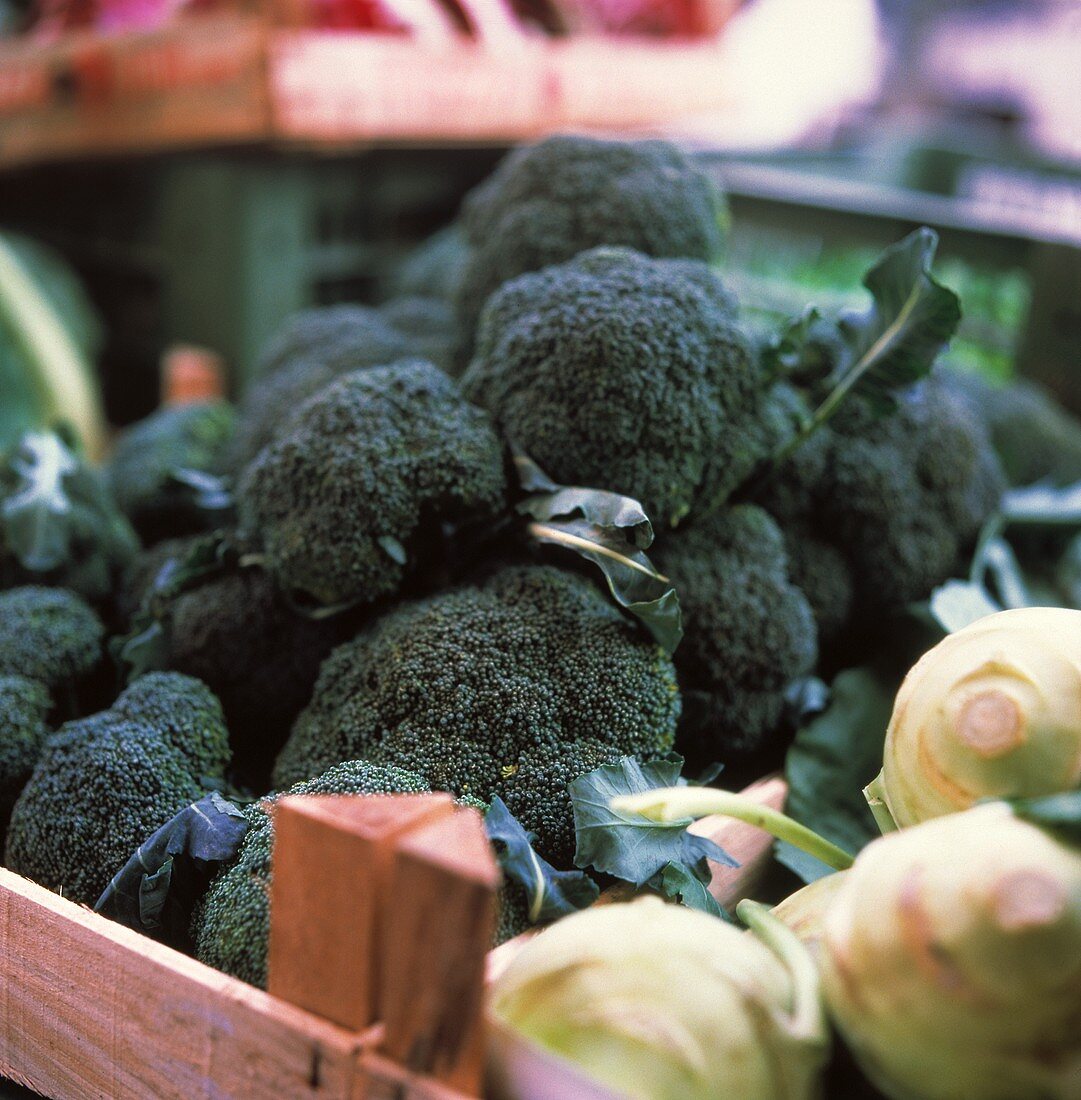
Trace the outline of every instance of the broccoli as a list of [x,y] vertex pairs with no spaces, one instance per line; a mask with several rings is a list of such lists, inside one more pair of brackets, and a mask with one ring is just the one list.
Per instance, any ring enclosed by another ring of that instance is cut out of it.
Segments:
[[52,705],[48,693],[41,683],[19,676],[0,675],[0,839],[4,834],[14,804],[32,772],[48,733],[46,719]]
[[204,794],[206,786],[221,785],[229,762],[228,737],[219,703],[200,681],[172,672],[147,674],[127,688],[109,710],[64,725],[47,739],[34,770],[13,809],[6,845],[6,864],[12,869],[78,902],[92,905],[139,844],[168,819]]
[[711,721],[706,729],[695,731],[694,756],[704,753],[727,762],[763,749],[779,726],[784,709],[784,690],[793,679],[811,672],[817,658],[817,635],[813,612],[804,594],[791,582],[783,535],[774,520],[759,506],[744,504],[720,510],[688,527],[662,537],[651,552],[655,564],[676,584],[684,615],[685,636],[675,656],[682,689],[707,695]]
[[107,605],[139,549],[138,539],[124,515],[119,511],[97,470],[91,469],[59,433],[33,431],[25,433],[16,445],[0,455],[0,588],[21,584],[38,583],[71,588],[94,605]]
[[1081,422],[1063,408],[1047,390],[1035,383],[1020,380],[1007,386],[994,386],[976,375],[959,371],[951,371],[945,374],[948,387],[961,396],[987,425],[1009,483],[1015,486],[1024,486],[1040,481],[1049,481],[1057,485],[1065,485],[1081,480]]
[[654,757],[671,749],[681,705],[671,659],[584,577],[549,566],[510,565],[481,580],[391,610],[332,653],[322,667],[309,705],[301,714],[274,770],[278,787],[312,776],[342,759],[363,758],[417,772],[435,789],[487,800],[501,793],[527,826],[538,830],[537,850],[556,859],[566,855],[571,824],[565,783],[579,769],[590,770],[606,751]]
[[397,330],[410,338],[414,348],[410,354],[431,362],[447,373],[454,373],[459,355],[457,325],[452,307],[444,300],[427,297],[413,296],[393,299],[380,306],[380,312]]
[[444,526],[491,519],[504,507],[507,489],[503,447],[486,413],[466,403],[449,377],[424,361],[405,361],[389,366],[351,373],[308,402],[297,413],[288,432],[264,450],[245,471],[238,488],[240,527],[260,537],[272,572],[283,587],[323,605],[370,602],[395,593],[423,554],[438,554]]
[[164,620],[168,650],[168,667],[202,680],[215,692],[225,713],[236,765],[250,782],[259,784],[288,734],[292,721],[307,702],[323,659],[346,637],[345,625],[339,618],[312,620],[292,611],[263,569],[251,568],[215,577],[177,596],[169,605]]
[[204,529],[208,524],[193,506],[188,506],[170,478],[175,471],[188,470],[209,474],[223,474],[225,454],[235,428],[235,414],[231,405],[223,401],[207,401],[162,408],[121,432],[105,472],[109,486],[118,504],[147,545],[168,538]]
[[433,346],[438,353],[447,354],[447,336],[440,338],[439,317],[441,307],[436,303],[423,325],[415,310],[398,318],[401,327],[392,320],[396,306],[386,312],[355,304],[305,310],[293,316],[267,347],[261,359],[256,383],[248,388],[241,402],[236,434],[228,459],[229,468],[238,472],[258,455],[261,449],[284,432],[298,406],[346,374],[356,370],[384,366],[408,358],[428,358]]
[[503,286],[487,304],[478,333],[476,355],[462,382],[466,396],[489,410],[509,437],[559,483],[608,489],[637,499],[657,525],[678,524],[717,478],[717,451],[735,457],[743,441],[761,433],[755,414],[762,397],[762,374],[736,318],[737,304],[711,269],[694,261],[653,259],[625,249],[596,249],[568,263],[523,276]]
[[498,946],[537,926],[529,917],[529,900],[523,886],[517,881],[505,879],[498,895],[498,912],[496,928],[493,937],[493,946]]
[[[820,605],[832,589],[847,600],[849,590],[860,621],[848,624],[858,630],[881,621],[881,613],[924,599],[953,573],[1001,498],[1005,480],[984,425],[960,396],[936,374],[901,392],[897,410],[880,417],[862,400],[850,399],[830,422],[780,470],[759,499],[789,533],[793,546],[807,536],[833,547],[843,558],[845,568],[831,578],[828,557],[819,551],[813,569],[805,558],[794,555],[797,573],[815,591],[814,604]],[[829,633],[837,634],[835,617]]]
[[416,297],[441,299],[449,303],[455,300],[468,256],[468,249],[461,226],[456,223],[437,231],[406,255],[395,270],[392,281],[392,291],[397,296],[408,298]]
[[608,141],[582,136],[558,135],[511,153],[490,178],[468,195],[460,217],[470,251],[462,273],[456,301],[464,340],[470,341],[486,299],[504,283],[523,274],[568,261],[580,253],[599,246],[626,246],[652,257],[715,261],[723,243],[724,201],[711,180],[675,146],[663,141]]
[[[263,989],[267,985],[266,962],[270,920],[269,903],[273,838],[272,817],[267,807],[278,795],[272,795],[244,810],[251,824],[234,861],[221,868],[192,915],[191,933],[197,958],[206,964]],[[397,768],[374,765],[362,760],[351,760],[336,765],[314,779],[294,785],[286,793],[293,795],[318,794],[343,794],[360,795],[427,792],[431,789],[419,776]]]
[[24,586],[0,593],[0,676],[19,676],[38,682],[51,696],[65,715],[75,712],[78,696],[102,665],[105,628],[95,612],[73,592],[59,588]]

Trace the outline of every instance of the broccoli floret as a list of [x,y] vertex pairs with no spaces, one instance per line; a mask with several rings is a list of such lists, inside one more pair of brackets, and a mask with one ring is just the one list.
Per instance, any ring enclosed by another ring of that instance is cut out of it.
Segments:
[[834,546],[811,533],[809,525],[795,523],[784,527],[784,535],[789,575],[794,585],[802,591],[812,609],[817,626],[820,649],[831,648],[840,637],[853,612],[854,598],[852,571],[843,553]]
[[895,608],[927,597],[933,589],[954,574],[985,521],[999,503],[1006,482],[984,426],[955,394],[933,378],[907,393],[896,413],[881,420],[871,415],[859,402],[851,402],[835,417],[827,473],[817,495],[821,530],[832,533],[830,540],[845,552],[853,571],[858,604],[862,609]]
[[80,687],[92,676],[101,664],[105,629],[95,612],[75,593],[65,589],[36,586],[24,586],[0,593],[0,675],[24,677],[39,682],[65,711],[70,711]]
[[1007,386],[994,386],[975,374],[951,370],[945,375],[949,388],[962,396],[988,426],[994,446],[1010,485],[1023,486],[1046,480],[1059,486],[1081,480],[1081,422],[1062,407],[1047,390],[1035,383],[1020,380]]
[[695,524],[665,537],[650,551],[656,565],[673,581],[680,596],[685,632],[675,658],[682,688],[708,694],[716,724],[708,728],[709,745],[700,743],[708,731],[696,731],[695,757],[705,752],[725,762],[764,748],[778,727],[784,708],[784,690],[792,680],[811,671],[817,658],[817,637],[814,616],[805,595],[791,582],[782,532],[768,513],[754,505],[744,504],[721,510]]
[[39,682],[19,676],[0,675],[0,838],[4,834],[14,803],[31,775],[48,733],[46,718],[51,708],[51,702],[47,691]]
[[238,472],[258,455],[266,445],[284,433],[298,407],[348,372],[387,365],[406,358],[426,358],[426,346],[431,343],[431,333],[420,336],[398,328],[382,311],[357,304],[305,310],[291,317],[263,354],[254,384],[248,387],[241,402],[236,434],[228,459],[229,468]]
[[151,673],[134,682],[108,710],[65,725],[47,739],[32,775],[15,804],[6,843],[6,864],[12,869],[80,903],[93,904],[139,844],[166,821],[205,793],[205,785],[223,781],[229,761],[228,739],[220,705],[203,683],[176,673]]
[[693,261],[652,259],[625,249],[596,249],[568,263],[523,276],[503,286],[488,302],[479,330],[476,355],[462,382],[466,395],[490,411],[511,439],[559,483],[609,489],[637,499],[657,525],[678,523],[716,479],[717,450],[733,455],[748,432],[758,433],[754,413],[760,400],[761,372],[736,318],[736,304],[712,269]]
[[179,595],[169,606],[165,620],[170,668],[203,680],[219,698],[229,727],[236,765],[251,782],[261,783],[287,736],[294,718],[310,697],[322,660],[347,636],[339,619],[313,620],[299,615],[288,606],[268,575],[260,569],[247,569],[215,579]]
[[626,246],[652,257],[715,261],[723,244],[724,203],[712,180],[676,147],[664,141],[606,141],[589,137],[560,135],[511,153],[492,176],[467,196],[461,219],[470,252],[461,279],[457,301],[463,334],[469,340],[487,298],[503,283],[525,273],[570,260],[578,254],[598,246]]
[[261,382],[298,360],[310,358],[333,367],[337,374],[384,364],[418,354],[406,337],[376,308],[351,304],[305,309],[291,316],[266,347],[260,358],[256,373]]
[[[895,413],[879,417],[860,399],[850,399],[827,425],[780,470],[760,500],[788,532],[794,546],[807,536],[833,547],[846,561],[850,578],[831,576],[819,551],[814,566],[794,554],[798,574],[815,593],[813,603],[821,605],[832,586],[845,600],[851,583],[854,629],[881,624],[881,613],[925,598],[959,568],[985,520],[997,507],[1006,482],[984,425],[960,395],[935,375],[901,393]],[[826,568],[815,586],[813,571]],[[838,634],[835,620],[826,633]]]
[[108,603],[138,551],[139,541],[125,516],[119,511],[98,471],[89,467],[62,436],[53,432],[33,431],[25,433],[16,445],[0,455],[0,588],[34,583],[68,587],[96,606]]
[[671,659],[585,578],[548,566],[507,566],[481,581],[392,609],[334,652],[323,665],[309,706],[300,716],[274,770],[278,787],[310,776],[343,759],[365,758],[418,771],[434,788],[488,800],[496,792],[510,798],[529,825],[544,826],[537,850],[554,853],[565,848],[570,809],[554,761],[563,755],[567,779],[578,764],[591,769],[599,740],[618,754],[660,755],[671,748],[681,705]]
[[428,297],[411,296],[393,299],[380,307],[380,312],[396,330],[406,335],[412,343],[411,354],[431,362],[447,373],[453,373],[459,357],[457,324],[453,309],[445,300]]
[[145,544],[203,529],[208,525],[197,509],[187,506],[171,481],[171,475],[177,470],[190,470],[210,474],[224,473],[225,454],[235,428],[235,414],[231,405],[223,401],[207,401],[162,408],[121,433],[105,473],[109,486],[119,506],[135,527]]
[[460,225],[455,223],[433,234],[410,252],[396,269],[392,282],[392,291],[396,296],[406,297],[438,298],[451,303],[456,297],[469,251]]
[[493,938],[493,946],[498,946],[537,926],[529,919],[529,903],[524,887],[516,881],[505,879],[498,895],[498,915],[496,928]]
[[[204,963],[261,988],[266,988],[266,962],[270,917],[269,899],[273,837],[272,819],[268,807],[278,795],[272,795],[244,811],[251,825],[234,860],[219,871],[192,916],[191,933],[197,957]],[[319,794],[340,794],[361,795],[427,792],[430,788],[419,776],[397,768],[378,766],[359,759],[339,764],[314,779],[294,785],[286,793],[292,795]]]
[[369,602],[394,593],[416,567],[421,554],[438,554],[443,526],[493,518],[504,506],[507,488],[502,444],[487,414],[465,402],[448,376],[424,361],[403,361],[393,365],[350,373],[299,409],[288,433],[266,448],[246,470],[237,489],[241,527],[260,536],[272,571],[282,586],[322,605]]

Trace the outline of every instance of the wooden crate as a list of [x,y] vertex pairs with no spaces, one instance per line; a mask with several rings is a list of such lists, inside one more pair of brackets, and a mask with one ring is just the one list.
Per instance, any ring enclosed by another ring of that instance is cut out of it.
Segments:
[[[275,806],[276,841],[268,992],[261,992],[0,868],[0,1073],[55,1100],[190,1100],[195,1097],[295,1100],[464,1100],[482,1093],[484,1036],[483,987],[520,948],[529,935],[489,953],[498,874],[479,813],[455,808],[445,795],[422,796],[285,798]],[[707,819],[694,827],[712,836],[742,863],[739,869],[716,868],[711,891],[726,905],[748,894],[769,857],[770,837],[729,819]],[[785,785],[775,778],[747,790],[771,806],[783,803]]]
[[704,38],[678,43],[647,39],[585,37],[560,40],[521,37],[483,43],[465,36],[442,43],[355,32],[323,32],[290,25],[283,0],[261,0],[254,9],[187,14],[160,30],[70,34],[50,46],[15,37],[0,43],[0,167],[52,160],[221,145],[267,144],[319,149],[362,148],[377,143],[430,143],[509,144],[561,129],[648,127],[724,105],[726,99],[716,35],[732,9],[732,0],[702,0]]

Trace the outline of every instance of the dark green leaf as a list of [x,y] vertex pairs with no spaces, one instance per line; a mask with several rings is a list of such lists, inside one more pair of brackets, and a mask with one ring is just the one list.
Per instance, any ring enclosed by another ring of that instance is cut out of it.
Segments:
[[[841,672],[832,683],[830,705],[798,732],[786,758],[785,772],[789,787],[786,811],[790,816],[853,854],[880,834],[861,791],[881,768],[883,746],[897,686],[868,668],[858,668]],[[784,843],[777,844],[777,858],[807,882],[831,872],[827,866]]]
[[679,784],[682,761],[677,757],[643,763],[628,755],[614,765],[604,765],[572,781],[569,785],[576,830],[575,864],[580,867],[592,867],[638,886],[645,885],[669,863],[676,863],[705,874],[705,861],[709,859],[727,866],[737,866],[736,862],[713,841],[688,832],[692,819],[666,823],[654,822],[640,815],[615,812],[610,802],[619,795],[638,793]]
[[119,922],[180,949],[190,948],[188,932],[193,908],[219,867],[234,858],[249,827],[247,816],[215,791],[182,810],[147,839],[114,877],[94,907],[97,911]]
[[167,667],[169,657],[168,634],[168,616],[172,602],[181,594],[212,578],[238,566],[238,551],[229,537],[219,531],[201,537],[187,545],[184,551],[163,563],[130,623],[128,633],[112,638],[108,646],[127,683],[148,671]]
[[499,797],[495,795],[485,815],[485,825],[504,874],[521,885],[525,893],[530,918],[533,923],[549,922],[591,905],[599,895],[599,888],[591,878],[580,870],[558,871],[536,853],[533,847],[535,835],[526,831]]
[[1050,832],[1066,843],[1081,846],[1081,789],[1054,795],[1032,798],[1021,798],[1009,800],[1015,815]]
[[731,919],[708,890],[710,878],[707,864],[704,878],[699,867],[693,868],[681,863],[669,862],[649,882],[649,887],[665,897],[678,901],[686,907],[699,910],[724,919]]
[[954,334],[962,316],[958,296],[935,279],[930,270],[938,242],[937,234],[925,226],[886,250],[864,278],[863,284],[871,293],[874,302],[866,312],[846,314],[838,324],[848,348],[848,360],[840,373],[838,387],[847,392],[857,393],[887,411],[893,408],[895,392],[927,375],[935,359]]
[[516,451],[514,458],[522,489],[530,494],[517,503],[518,513],[529,518],[526,530],[531,538],[544,544],[563,547],[598,566],[616,603],[640,620],[668,653],[673,653],[682,637],[682,616],[675,587],[654,567],[644,552],[653,543],[653,527],[638,501],[606,490],[556,485],[528,456]]
[[23,568],[31,572],[45,573],[60,568],[67,559],[72,536],[73,507],[65,487],[65,480],[79,468],[78,460],[56,434],[48,432],[27,432],[7,457],[6,481],[13,487],[0,504],[6,546]]
[[204,514],[209,513],[212,520],[221,523],[228,521],[234,510],[235,502],[228,479],[195,469],[175,469],[168,474],[165,488],[170,500],[175,500],[177,508]]

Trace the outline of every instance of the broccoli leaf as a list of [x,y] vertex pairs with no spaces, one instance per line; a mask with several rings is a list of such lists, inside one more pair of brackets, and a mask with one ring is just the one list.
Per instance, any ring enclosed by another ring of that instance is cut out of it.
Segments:
[[532,923],[549,922],[591,905],[599,895],[599,888],[591,878],[580,870],[558,871],[536,853],[533,847],[535,834],[526,831],[498,796],[494,796],[485,817],[485,824],[503,872],[523,887],[527,900],[529,916]]
[[249,826],[247,815],[215,791],[182,810],[148,838],[114,877],[94,907],[97,912],[180,949],[190,948],[188,932],[193,908],[219,867],[235,857]]
[[178,468],[171,471],[167,477],[165,491],[176,508],[205,518],[207,526],[223,526],[232,520],[235,508],[235,502],[228,479],[195,469]]
[[556,486],[527,455],[515,454],[515,461],[522,488],[533,493],[517,503],[518,513],[531,519],[526,528],[529,536],[539,542],[570,550],[599,567],[616,602],[641,621],[661,646],[671,655],[683,637],[682,617],[678,596],[672,583],[655,568],[644,552],[653,543],[653,526],[639,503],[631,498],[601,489]]
[[228,537],[219,532],[201,537],[189,545],[183,554],[169,559],[160,568],[131,621],[129,631],[110,640],[109,647],[114,660],[129,682],[149,671],[166,668],[169,658],[167,619],[171,603],[180,594],[238,565],[238,551]]
[[1081,790],[1046,796],[1008,800],[1016,816],[1040,827],[1054,834],[1066,843],[1081,846]]
[[[926,376],[940,352],[955,333],[961,317],[959,297],[932,277],[931,266],[939,240],[936,233],[925,226],[884,251],[862,280],[873,300],[868,310],[844,312],[832,322],[837,361],[832,371],[824,372],[819,386],[809,379],[809,395],[819,404],[794,435],[782,443],[768,461],[769,469],[779,468],[815,432],[827,422],[850,394],[859,395],[882,415],[894,411],[896,392]],[[823,320],[808,310],[785,328],[774,342],[773,363],[776,369],[796,369],[804,359],[804,345],[814,333],[822,335]]]
[[708,864],[701,861],[692,867],[686,864],[669,862],[648,882],[649,887],[665,897],[678,901],[686,907],[699,910],[727,920],[731,919],[709,891],[710,874]]
[[[851,852],[856,852],[879,834],[861,790],[878,773],[896,686],[868,667],[842,671],[832,682],[830,705],[799,731],[786,757],[785,772],[789,787],[785,811],[794,819]],[[782,841],[776,845],[777,859],[808,883],[832,871],[825,864]]]
[[[689,818],[667,823],[655,822],[640,815],[613,811],[611,801],[619,795],[639,793],[679,784],[682,759],[675,755],[643,764],[631,756],[622,757],[616,764],[602,766],[571,781],[569,785],[576,831],[575,864],[580,868],[589,866],[638,886],[646,885],[659,875],[671,864],[684,867],[701,882],[709,882],[708,859],[726,866],[739,866],[721,847],[710,839],[687,832],[694,819]],[[693,893],[682,875],[669,871],[669,885],[677,894]]]
[[1039,483],[1026,487],[1010,489],[1004,494],[1001,506],[1002,521],[1011,525],[1065,526],[1070,527],[1081,526],[1081,481],[1060,488],[1049,484]]
[[7,547],[25,569],[34,572],[47,572],[59,568],[65,562],[70,542],[71,505],[64,487],[64,479],[78,468],[77,459],[53,433],[32,431],[25,434],[9,455],[6,464],[15,489],[3,500],[0,510],[4,521],[4,534]]

